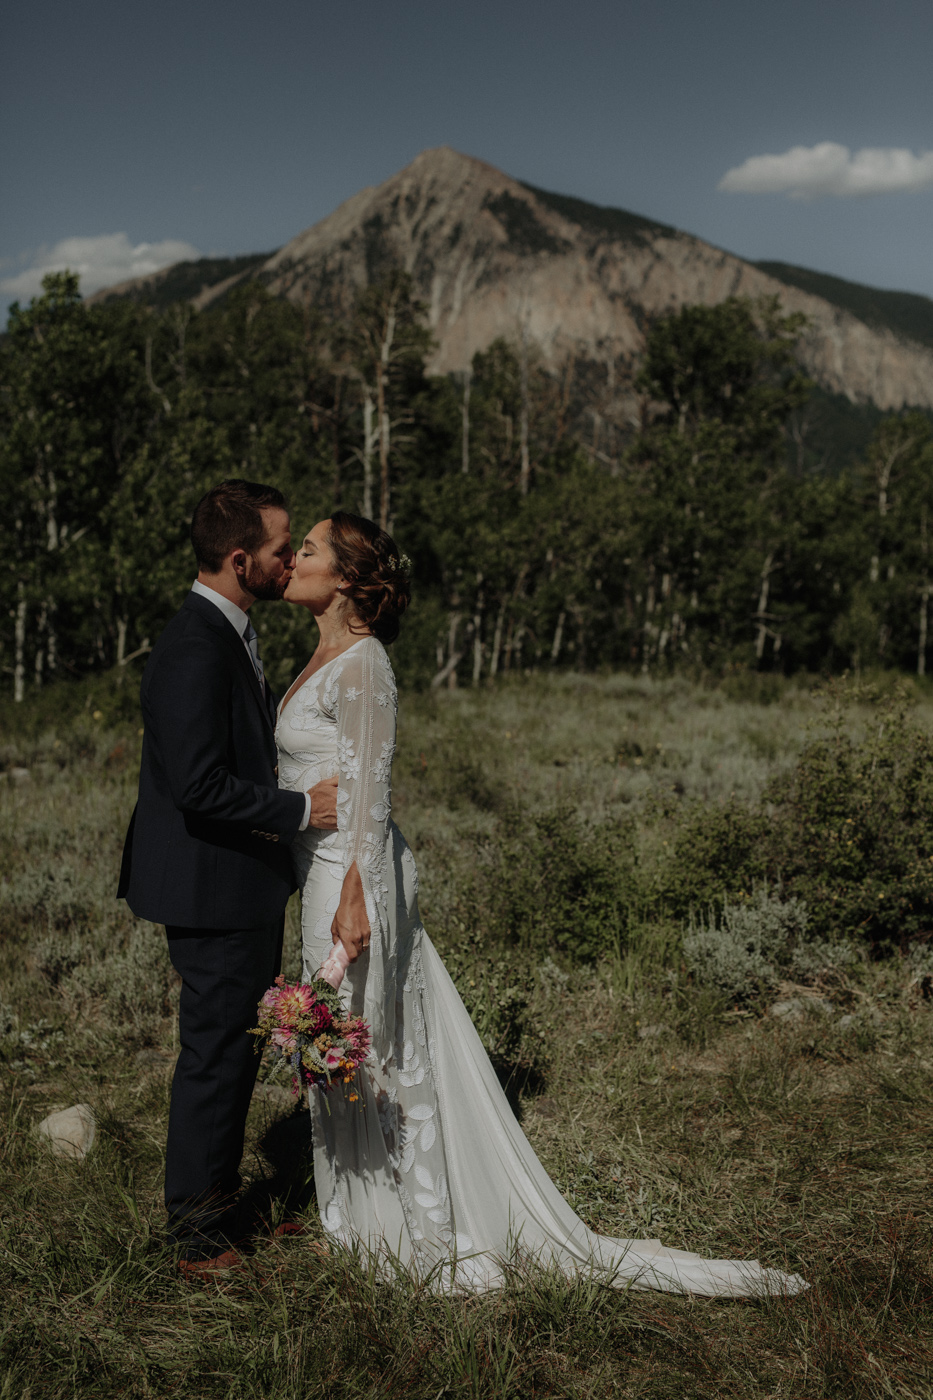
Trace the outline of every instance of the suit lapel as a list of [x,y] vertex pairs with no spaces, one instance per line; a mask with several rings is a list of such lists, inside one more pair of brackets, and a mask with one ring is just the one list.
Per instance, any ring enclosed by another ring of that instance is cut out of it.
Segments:
[[274,721],[271,717],[267,698],[264,694],[257,674],[242,638],[231,623],[213,603],[196,593],[189,593],[183,606],[194,610],[203,620],[224,642],[230,649],[252,696],[267,722],[274,728]]
[[266,693],[265,697],[267,709],[271,723],[274,730],[277,718],[278,698],[272,690],[266,679]]

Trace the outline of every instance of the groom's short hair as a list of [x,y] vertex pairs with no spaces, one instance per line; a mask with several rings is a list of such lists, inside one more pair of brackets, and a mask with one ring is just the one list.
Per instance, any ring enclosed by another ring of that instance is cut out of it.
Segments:
[[235,549],[241,549],[254,555],[266,538],[266,524],[261,511],[272,508],[287,509],[287,501],[282,492],[272,486],[236,479],[223,482],[209,491],[196,505],[191,524],[191,540],[200,570],[213,574],[220,572],[225,558]]

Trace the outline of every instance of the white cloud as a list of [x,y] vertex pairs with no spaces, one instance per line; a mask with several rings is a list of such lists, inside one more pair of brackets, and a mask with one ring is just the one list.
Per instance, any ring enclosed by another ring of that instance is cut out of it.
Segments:
[[0,281],[0,292],[24,301],[40,293],[43,276],[50,272],[68,269],[80,275],[80,291],[85,295],[131,278],[147,275],[176,262],[200,257],[199,251],[187,242],[170,239],[155,243],[131,244],[126,234],[119,233],[90,237],[75,237],[64,239],[51,248],[42,248],[32,256],[29,266],[15,276]]
[[901,148],[865,148],[853,153],[845,146],[830,141],[810,147],[797,146],[780,155],[765,155],[748,158],[743,164],[728,171],[719,182],[718,189],[723,191],[753,193],[787,193],[791,198],[804,199],[828,195],[841,197],[915,190],[933,185],[933,151],[918,155]]

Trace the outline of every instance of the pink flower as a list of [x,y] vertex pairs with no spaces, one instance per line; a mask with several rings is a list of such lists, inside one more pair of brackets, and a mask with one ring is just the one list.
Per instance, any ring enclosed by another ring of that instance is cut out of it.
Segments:
[[328,1070],[336,1070],[341,1066],[343,1059],[343,1054],[337,1047],[332,1047],[323,1054],[324,1062]]
[[276,987],[272,985],[263,996],[260,1005],[274,1010],[277,1006],[280,995],[280,990]]
[[314,1008],[315,1017],[312,1034],[318,1034],[333,1027],[333,1017],[328,1007],[324,1004],[320,1004]]
[[312,989],[304,984],[286,985],[279,991],[276,1008],[280,1023],[290,1026],[298,1016],[308,1014],[316,1003],[316,996]]
[[343,1038],[346,1044],[352,1053],[354,1058],[359,1060],[364,1059],[370,1048],[371,1038],[367,1025],[362,1024],[346,1031]]
[[296,1048],[296,1043],[291,1034],[287,1029],[277,1028],[271,1032],[271,1043],[278,1048],[285,1054],[293,1054]]

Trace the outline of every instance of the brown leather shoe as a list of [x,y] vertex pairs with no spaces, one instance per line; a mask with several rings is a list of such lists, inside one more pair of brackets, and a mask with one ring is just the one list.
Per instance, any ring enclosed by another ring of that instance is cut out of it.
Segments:
[[273,1238],[279,1238],[306,1235],[308,1227],[300,1221],[292,1220],[282,1222],[271,1231]]
[[243,1259],[235,1250],[230,1249],[217,1256],[207,1259],[181,1259],[177,1261],[177,1269],[186,1280],[201,1280],[208,1279],[215,1275],[237,1269],[243,1266]]

